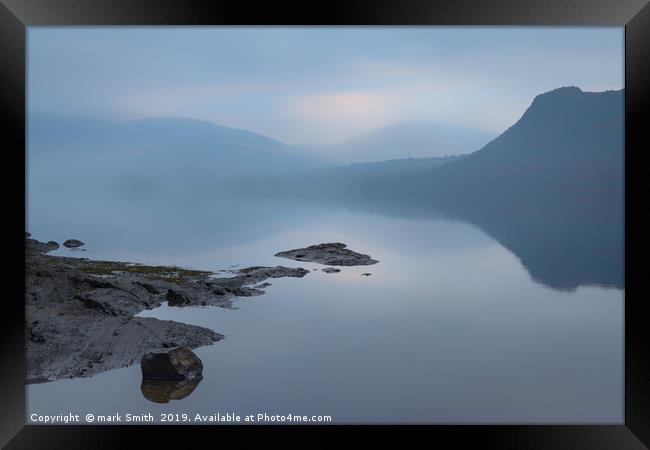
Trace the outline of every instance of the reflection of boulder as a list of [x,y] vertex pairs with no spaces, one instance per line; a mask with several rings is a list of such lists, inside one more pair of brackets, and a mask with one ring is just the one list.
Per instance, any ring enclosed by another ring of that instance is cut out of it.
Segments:
[[201,360],[192,351],[185,347],[174,347],[157,350],[146,354],[142,357],[141,364],[143,379],[174,380],[186,380],[201,377],[203,368]]
[[190,395],[203,378],[199,376],[192,379],[176,381],[172,380],[163,380],[149,379],[143,378],[141,386],[141,390],[144,397],[153,402],[158,403],[167,403],[171,400],[180,400]]

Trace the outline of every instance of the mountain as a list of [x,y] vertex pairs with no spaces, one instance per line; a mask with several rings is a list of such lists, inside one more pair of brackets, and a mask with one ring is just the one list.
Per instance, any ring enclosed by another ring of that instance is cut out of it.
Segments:
[[496,192],[507,193],[544,191],[551,192],[614,192],[623,190],[624,162],[624,91],[584,92],[576,87],[564,87],[537,96],[519,120],[502,134],[479,150],[467,157],[431,171],[422,183],[434,192],[459,193],[482,196]]
[[29,191],[32,198],[57,198],[70,200],[84,196],[111,193],[129,197],[140,196],[163,197],[167,195],[192,199],[216,190],[218,181],[244,175],[277,175],[316,167],[320,164],[316,159],[287,145],[253,132],[226,127],[207,122],[182,118],[157,118],[128,121],[111,121],[68,117],[43,113],[31,113],[28,118],[28,143]]
[[155,118],[130,121],[110,121],[68,117],[43,113],[31,113],[29,117],[29,150],[39,157],[52,157],[58,159],[70,157],[115,158],[123,157],[131,160],[132,164],[145,158],[152,157],[151,164],[155,160],[172,158],[174,162],[207,168],[219,175],[230,175],[234,173],[266,173],[314,166],[316,162],[314,158],[287,145],[253,132],[221,126],[208,122],[183,118]]
[[388,160],[408,158],[437,157],[470,153],[480,148],[496,136],[492,133],[476,129],[459,127],[443,127],[427,121],[410,121],[396,123],[367,132],[335,145],[303,146],[314,153],[322,155],[335,164],[348,164],[360,162],[376,162]]
[[[395,197],[416,195],[436,204],[466,203],[474,199],[497,199],[502,196],[523,196],[531,199],[540,193],[562,195],[568,192],[619,193],[623,191],[624,171],[624,91],[584,92],[576,87],[564,87],[537,96],[519,120],[500,135],[475,152],[461,157],[444,159],[428,158],[403,159],[378,163],[356,164],[320,172],[323,176],[319,179],[316,173],[310,173],[308,177],[316,186],[329,184],[326,176],[336,171],[338,177],[347,178],[356,183],[340,183],[341,187],[355,185],[355,191],[342,190],[341,194],[348,196],[373,194]],[[283,180],[277,179],[276,185],[281,185]]]

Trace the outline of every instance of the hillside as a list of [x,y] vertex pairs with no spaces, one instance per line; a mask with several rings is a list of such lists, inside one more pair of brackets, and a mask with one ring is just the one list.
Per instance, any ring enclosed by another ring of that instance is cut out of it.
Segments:
[[574,86],[554,90],[537,96],[520,120],[502,134],[478,151],[461,160],[453,162],[430,172],[427,180],[435,193],[441,190],[472,195],[493,192],[545,191],[550,192],[575,191],[604,192],[621,191],[623,187],[624,161],[624,91],[584,92]]
[[167,197],[196,198],[217,191],[219,181],[238,176],[280,175],[288,172],[304,170],[319,166],[319,161],[289,146],[253,132],[226,127],[207,122],[181,118],[157,118],[129,121],[111,121],[69,117],[35,112],[28,117],[28,140],[29,190],[31,198],[52,201],[57,199],[99,201],[114,193],[132,200],[143,196],[158,199]]

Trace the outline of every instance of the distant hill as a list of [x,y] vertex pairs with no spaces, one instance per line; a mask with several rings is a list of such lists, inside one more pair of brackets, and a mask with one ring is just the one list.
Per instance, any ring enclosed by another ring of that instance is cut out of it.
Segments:
[[[221,126],[208,122],[183,118],[155,118],[127,121],[110,121],[68,117],[43,113],[31,113],[29,117],[29,150],[39,157],[51,157],[60,160],[69,157],[82,157],[89,155],[94,158],[126,158],[133,163],[142,162],[142,158],[151,158],[146,165],[156,164],[156,160],[168,163],[179,163],[183,166],[191,165],[209,169],[219,175],[244,172],[255,173],[282,172],[316,165],[316,160],[308,155],[285,144],[253,132]],[[67,165],[74,165],[74,161],[65,161]],[[172,169],[179,169],[175,164]]]
[[425,121],[410,121],[396,123],[367,132],[335,145],[304,146],[307,150],[326,158],[334,164],[348,164],[360,162],[376,162],[388,160],[410,158],[437,157],[470,153],[480,148],[496,136],[494,133],[470,128],[441,126]]
[[161,197],[167,195],[196,198],[204,194],[215,195],[218,181],[243,175],[279,175],[293,171],[300,171],[319,166],[319,162],[314,158],[289,146],[253,132],[226,127],[207,122],[182,118],[157,118],[129,121],[110,121],[68,117],[43,113],[31,113],[28,122],[28,146],[29,190],[38,198],[55,196],[69,202],[84,195],[115,193],[130,196]]

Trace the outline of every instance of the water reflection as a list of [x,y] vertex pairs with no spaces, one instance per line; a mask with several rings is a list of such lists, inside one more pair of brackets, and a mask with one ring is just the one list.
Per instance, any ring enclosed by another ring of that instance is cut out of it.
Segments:
[[[341,242],[380,261],[365,278],[367,267],[345,268],[335,275],[313,270],[302,279],[275,279],[264,295],[237,301],[239,309],[162,307],[143,312],[141,316],[205,326],[228,337],[215,345],[195,349],[204,364],[204,380],[187,397],[183,386],[142,386],[138,366],[110,371],[91,377],[28,386],[29,411],[55,413],[61,409],[111,411],[129,409],[167,413],[170,400],[178,411],[211,412],[216,407],[242,415],[265,411],[281,414],[331,414],[337,423],[513,423],[620,423],[623,416],[623,291],[590,287],[568,292],[532,282],[531,273],[547,281],[564,271],[571,283],[586,280],[563,264],[562,254],[607,241],[618,232],[601,202],[585,203],[582,210],[566,201],[565,214],[575,211],[573,219],[561,219],[559,204],[548,205],[546,222],[535,216],[545,211],[537,207],[513,220],[515,202],[505,202],[497,218],[489,213],[498,207],[443,208],[420,201],[389,202],[380,198],[312,204],[255,199],[229,200],[238,208],[185,215],[180,211],[159,213],[175,220],[159,225],[177,233],[177,240],[165,241],[151,215],[131,207],[133,226],[105,227],[97,246],[82,233],[68,232],[61,238],[77,237],[88,243],[87,255],[219,269],[233,266],[292,264],[272,256],[279,251],[320,242]],[[546,259],[543,247],[556,248],[557,271],[538,271]],[[605,278],[586,257],[583,270],[599,282]],[[244,221],[240,227],[220,227],[219,214],[229,213],[225,222]],[[100,212],[97,219],[86,218],[85,223],[110,219],[110,214]],[[593,251],[591,259],[603,260],[609,251]],[[157,248],[147,241],[161,239]],[[310,270],[319,266],[299,263]]]
[[622,193],[601,194],[572,192],[538,197],[511,195],[454,202],[415,196],[397,198],[367,197],[362,201],[348,199],[345,204],[347,208],[396,217],[404,217],[457,220],[468,222],[479,228],[517,256],[534,281],[555,289],[564,290],[574,290],[580,286],[596,286],[624,289],[624,210]]
[[148,400],[155,403],[167,403],[171,400],[180,400],[189,396],[196,388],[203,378],[199,376],[191,379],[179,380],[165,380],[143,379],[141,385],[141,391],[144,397]]
[[[30,215],[30,229],[39,238],[63,240],[72,236],[91,243],[85,256],[118,259],[132,258],[147,263],[173,263],[180,254],[188,255],[259,241],[289,229],[298,229],[323,220],[341,209],[390,217],[421,218],[436,220],[461,220],[475,225],[516,255],[535,281],[554,289],[573,290],[580,286],[594,286],[624,288],[624,241],[623,194],[601,194],[573,193],[541,198],[511,196],[471,201],[433,200],[423,196],[391,196],[381,192],[376,195],[352,196],[337,199],[327,198],[295,197],[290,200],[259,197],[237,197],[221,193],[220,197],[195,201],[160,200],[154,204],[133,199],[107,200],[98,204],[94,202],[72,201],[57,207],[57,214],[50,214],[44,205],[33,205],[34,213]],[[413,236],[414,244],[425,251],[428,242],[420,236]],[[68,254],[69,250],[61,248],[52,254]]]

